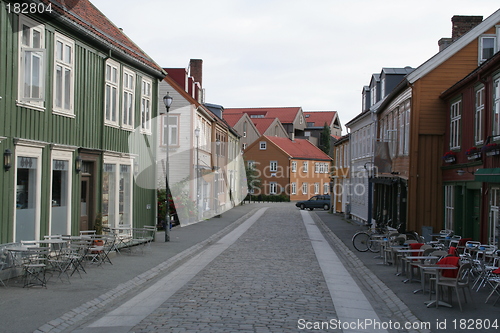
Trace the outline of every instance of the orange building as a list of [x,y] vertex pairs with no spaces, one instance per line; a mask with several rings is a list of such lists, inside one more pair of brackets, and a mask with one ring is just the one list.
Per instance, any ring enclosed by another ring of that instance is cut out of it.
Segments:
[[289,197],[291,201],[307,199],[316,194],[329,194],[330,171],[331,167],[332,159],[326,154],[307,140],[301,139],[292,140],[288,138],[269,136],[262,136],[248,147],[245,152],[244,157],[248,166],[252,166],[257,172],[257,174],[261,181],[261,187],[253,190],[253,195],[285,195]]

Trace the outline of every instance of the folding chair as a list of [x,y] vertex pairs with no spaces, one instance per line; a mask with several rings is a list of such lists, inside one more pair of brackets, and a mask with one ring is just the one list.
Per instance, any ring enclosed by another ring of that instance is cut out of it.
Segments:
[[24,264],[23,262],[24,282],[24,287],[28,287],[37,286],[46,287],[46,274],[47,260],[49,252],[49,248],[45,247],[28,247]]

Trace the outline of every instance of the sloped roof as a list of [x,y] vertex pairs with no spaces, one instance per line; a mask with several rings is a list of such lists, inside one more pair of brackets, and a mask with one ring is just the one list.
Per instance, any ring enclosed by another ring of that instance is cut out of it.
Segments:
[[251,118],[251,120],[256,127],[260,133],[265,133],[265,132],[271,125],[275,120],[277,118]]
[[326,154],[317,147],[307,140],[303,139],[296,139],[293,141],[288,138],[279,137],[271,136],[263,136],[267,139],[281,149],[292,158],[300,159],[317,160],[331,160],[331,157]]
[[234,127],[242,117],[242,114],[229,114],[223,113],[223,119],[232,127]]
[[[337,113],[337,111],[308,111],[303,113],[306,119],[307,127],[323,127],[325,123],[329,126],[331,125]],[[310,126],[309,123],[314,123]]]
[[301,109],[301,107],[263,107],[259,108],[227,108],[223,111],[226,113],[246,113],[250,115],[260,115],[266,118],[278,118],[281,123],[293,123],[298,113]]
[[82,29],[81,33],[90,37],[106,43],[113,47],[118,51],[128,56],[152,69],[160,74],[164,73],[161,67],[158,65],[122,31],[117,27],[99,10],[88,0],[41,0],[44,2],[53,4],[52,9],[61,17],[59,20],[66,23],[71,23]]
[[464,47],[472,42],[482,34],[500,21],[500,9],[494,13],[480,23],[445,49],[439,52],[421,65],[408,75],[407,79],[410,84],[412,84],[429,73],[454,55]]

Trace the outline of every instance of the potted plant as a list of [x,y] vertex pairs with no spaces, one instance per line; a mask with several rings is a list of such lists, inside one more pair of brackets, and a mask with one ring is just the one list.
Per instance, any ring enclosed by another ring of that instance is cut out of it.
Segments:
[[456,162],[456,153],[452,151],[448,151],[443,155],[443,159],[445,163],[452,163]]
[[466,150],[465,154],[469,160],[476,160],[481,158],[481,150],[478,148],[474,146]]
[[481,151],[485,153],[487,156],[491,156],[500,155],[500,145],[496,143],[491,143],[482,147]]

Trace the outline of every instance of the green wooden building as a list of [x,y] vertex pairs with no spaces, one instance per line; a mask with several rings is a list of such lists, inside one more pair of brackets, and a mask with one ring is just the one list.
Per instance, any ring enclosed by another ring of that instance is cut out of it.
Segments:
[[87,0],[72,1],[72,6],[63,8],[56,0],[45,0],[41,3],[51,4],[50,11],[42,12],[38,6],[35,14],[28,14],[13,6],[13,1],[0,0],[0,149],[4,158],[0,179],[0,243],[42,238],[50,234],[79,234],[80,230],[94,229],[97,220],[116,228],[119,224],[137,226],[156,224],[156,190],[137,185],[136,177],[144,178],[142,183],[155,182],[155,171],[137,173],[139,161],[149,154],[146,150],[130,151],[128,138],[133,134],[143,138],[145,142],[154,142],[152,120],[157,114],[158,83],[166,76],[164,71]]

